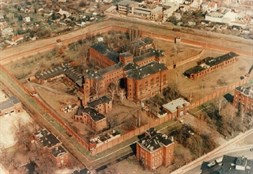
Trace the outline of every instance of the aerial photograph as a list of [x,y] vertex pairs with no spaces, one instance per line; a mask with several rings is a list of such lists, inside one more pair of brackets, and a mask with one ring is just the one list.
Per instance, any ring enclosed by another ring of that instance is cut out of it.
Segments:
[[0,0],[0,174],[253,174],[253,0]]

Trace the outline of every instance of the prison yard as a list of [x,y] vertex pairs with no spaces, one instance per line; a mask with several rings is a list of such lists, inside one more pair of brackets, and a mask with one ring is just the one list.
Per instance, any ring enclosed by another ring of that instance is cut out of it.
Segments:
[[[239,133],[252,127],[248,113],[242,118],[234,113],[234,120],[229,120],[229,110],[234,107],[223,95],[232,91],[235,86],[243,85],[249,81],[245,76],[249,71],[253,60],[247,56],[225,51],[209,49],[183,43],[180,37],[165,40],[156,34],[152,39],[152,33],[142,32],[137,26],[126,29],[119,29],[93,35],[87,34],[84,39],[66,45],[58,39],[56,46],[53,50],[28,57],[6,64],[5,68],[16,77],[33,98],[54,114],[52,123],[57,124],[58,128],[64,128],[68,139],[75,139],[76,144],[74,145],[89,163],[87,167],[98,168],[105,165],[108,172],[117,171],[127,165],[132,165],[137,173],[140,169],[140,165],[144,170],[149,169],[159,172],[172,171],[209,152]],[[154,148],[161,152],[159,156],[163,161],[149,163]],[[192,77],[187,72],[195,67],[199,68],[201,75]],[[114,163],[118,156],[129,155],[126,160],[115,164]],[[132,149],[128,146],[133,144],[136,146],[136,157],[132,157]],[[230,126],[241,119],[242,123],[236,127]],[[200,129],[201,125],[206,125],[205,132]],[[201,73],[202,69],[206,73]],[[140,164],[139,168],[135,164]]]

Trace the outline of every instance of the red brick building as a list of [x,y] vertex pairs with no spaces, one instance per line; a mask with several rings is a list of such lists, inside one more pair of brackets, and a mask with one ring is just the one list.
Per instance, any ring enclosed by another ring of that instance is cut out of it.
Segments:
[[34,137],[36,141],[40,143],[40,144],[43,148],[44,151],[50,152],[50,157],[55,164],[59,167],[65,166],[69,161],[69,154],[67,150],[62,146],[62,142],[53,134],[46,129],[42,129],[40,130],[34,134]]
[[99,113],[104,114],[105,114],[111,111],[112,109],[112,101],[109,97],[105,96],[102,97],[98,99],[88,103],[88,106],[97,110]]
[[172,164],[174,157],[174,142],[173,142],[169,139],[167,135],[163,134],[160,133],[153,128],[152,128],[145,132],[145,137],[140,140],[137,144],[136,149],[137,147],[136,156],[138,161],[143,165],[149,169],[155,169],[163,165],[167,167],[168,166]]
[[234,107],[238,108],[236,109],[240,109],[242,108],[247,112],[252,112],[253,110],[253,86],[245,87],[239,86],[241,87],[237,87],[234,92],[234,96],[233,103]]
[[90,70],[86,71],[86,75],[84,81],[84,94],[83,105],[86,106],[92,99],[95,94],[100,96],[105,94],[108,90],[108,86],[111,84],[119,85],[120,81],[124,83],[124,87],[126,90],[127,97],[129,100],[133,100],[137,101],[141,100],[146,99],[159,93],[166,87],[168,83],[167,78],[167,68],[164,63],[165,59],[163,56],[163,52],[159,50],[150,50],[146,53],[140,56],[135,57],[131,54],[127,52],[125,53],[117,54],[116,52],[110,51],[103,43],[99,43],[89,49],[89,56],[88,63],[94,63],[100,66],[105,68],[95,71]]
[[127,72],[127,77],[126,75],[127,83],[127,99],[130,100],[135,100],[135,101],[148,99],[149,98],[159,93],[168,85],[167,68],[164,64],[161,64],[156,62],[152,62],[142,67],[140,67],[131,71]]
[[198,65],[189,69],[184,72],[184,75],[191,79],[194,79],[202,77],[207,74],[211,72],[233,63],[237,61],[237,58],[235,57],[239,56],[235,53],[231,52],[226,54],[215,58],[211,57],[208,57],[199,62],[198,61]]
[[59,145],[61,146],[57,146],[52,149],[51,150],[51,158],[55,163],[57,167],[62,167],[66,165],[69,161],[69,154],[66,149],[63,146]]
[[94,130],[98,132],[103,130],[108,127],[106,118],[105,116],[94,109],[89,107],[83,108],[84,107],[79,107],[76,114],[74,116],[74,120],[78,121],[82,121],[88,125]]

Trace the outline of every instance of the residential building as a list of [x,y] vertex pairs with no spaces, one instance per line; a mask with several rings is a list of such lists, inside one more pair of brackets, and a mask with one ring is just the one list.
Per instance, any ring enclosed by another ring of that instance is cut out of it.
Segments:
[[62,146],[62,142],[53,134],[46,129],[44,128],[34,133],[34,137],[37,142],[43,147],[43,150],[51,152],[50,153],[50,157],[55,164],[59,167],[65,166],[68,162],[69,158],[69,154],[67,150]]
[[60,145],[58,146],[57,146],[52,149],[51,150],[51,155],[52,153],[51,157],[53,161],[54,161],[58,168],[59,167],[65,166],[68,162],[69,160],[69,154],[67,150],[61,145]]
[[207,74],[218,69],[220,69],[224,67],[237,61],[237,54],[233,52],[230,52],[226,54],[215,58],[211,57],[208,57],[198,62],[198,65],[189,69],[184,72],[184,75],[191,79],[199,78],[202,77]]
[[45,128],[40,130],[35,133],[34,134],[35,141],[36,139],[42,146],[43,147],[46,149],[50,149],[50,150],[57,146],[58,146],[62,144],[58,138],[53,134],[46,129]]
[[244,87],[240,86],[236,88],[234,92],[234,96],[233,103],[234,107],[236,107],[238,109],[244,109],[244,111],[248,112],[253,111],[253,86]]
[[150,128],[150,129],[146,131],[144,136],[141,140],[137,142],[136,149],[136,157],[139,162],[143,165],[149,169],[155,169],[163,165],[163,166],[167,167],[172,164],[174,157],[174,143],[167,135],[160,133],[154,128]]
[[123,0],[117,4],[117,9],[119,13],[120,14],[124,15],[137,17],[146,19],[157,20],[161,20],[163,15],[163,10],[161,6],[156,6],[153,8],[148,8],[141,6],[136,2],[128,0]]
[[189,108],[190,103],[183,99],[183,98],[179,98],[177,99],[172,101],[168,103],[163,105],[163,107],[167,112],[172,114],[173,116],[173,118],[178,118],[180,116],[185,115]]

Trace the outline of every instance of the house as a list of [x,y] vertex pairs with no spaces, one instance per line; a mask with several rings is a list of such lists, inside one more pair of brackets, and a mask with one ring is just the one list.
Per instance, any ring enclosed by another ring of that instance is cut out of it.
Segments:
[[150,128],[150,129],[146,131],[144,137],[140,139],[137,143],[136,148],[136,157],[137,159],[141,164],[149,169],[153,170],[163,165],[163,166],[167,167],[172,164],[174,157],[174,143],[167,135],[160,133],[154,128]]
[[61,145],[57,146],[51,149],[51,157],[52,159],[55,163],[57,167],[61,167],[66,165],[68,163],[69,159],[69,154],[67,150]]
[[62,144],[58,138],[53,134],[46,129],[44,128],[40,130],[35,133],[34,134],[35,141],[36,139],[44,149],[48,150],[48,149],[50,150],[56,147],[57,146]]

